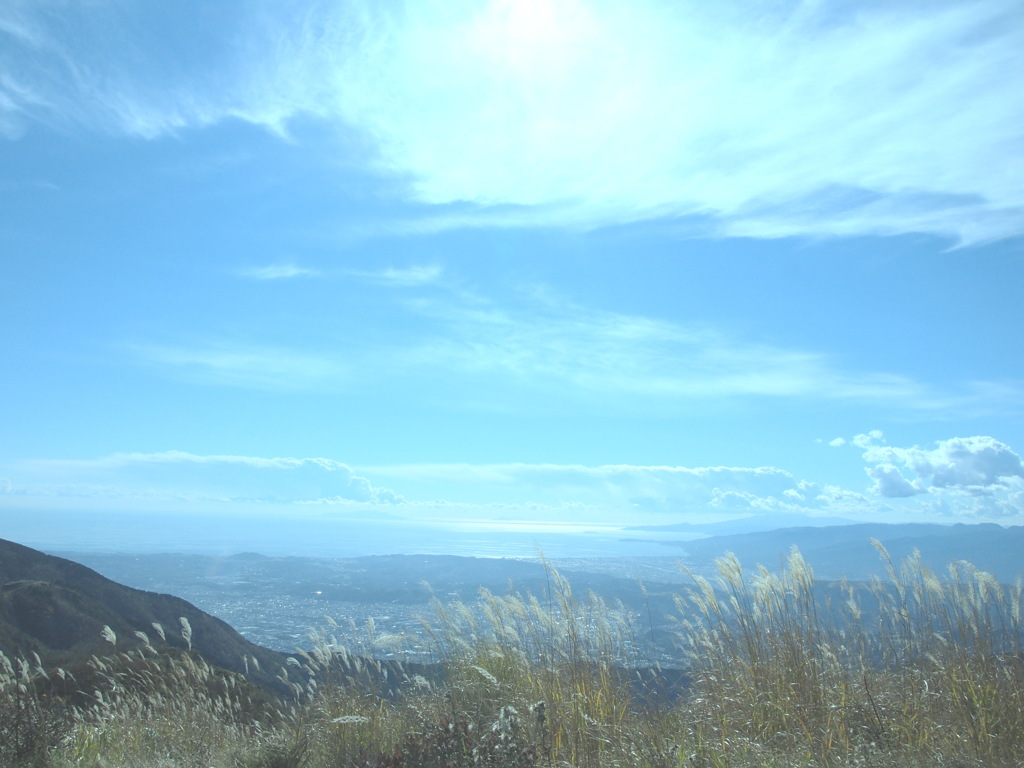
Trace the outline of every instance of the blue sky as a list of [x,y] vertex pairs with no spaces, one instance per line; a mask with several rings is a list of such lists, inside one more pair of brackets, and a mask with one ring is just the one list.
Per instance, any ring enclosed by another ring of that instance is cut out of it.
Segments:
[[390,515],[411,519],[515,519],[584,524],[672,523],[787,514],[867,520],[1024,523],[1024,301],[1024,65],[1024,12],[1017,2],[675,2],[595,0],[147,3],[8,0],[0,9],[0,321],[3,332],[0,515],[68,511]]

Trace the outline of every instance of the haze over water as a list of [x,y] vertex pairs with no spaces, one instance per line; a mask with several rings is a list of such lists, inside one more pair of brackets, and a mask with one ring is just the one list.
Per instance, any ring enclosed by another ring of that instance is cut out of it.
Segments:
[[394,554],[446,554],[477,557],[537,557],[541,550],[547,557],[618,557],[679,555],[680,549],[664,544],[693,538],[694,534],[635,532],[612,526],[556,526],[539,523],[519,523],[499,525],[489,521],[373,521],[342,519],[303,519],[290,522],[264,518],[237,519],[212,517],[183,526],[180,515],[143,515],[99,514],[86,518],[77,514],[56,514],[49,525],[39,526],[30,515],[10,517],[4,534],[24,544],[47,551],[72,552],[178,553],[227,555],[248,552],[277,556],[342,557]]

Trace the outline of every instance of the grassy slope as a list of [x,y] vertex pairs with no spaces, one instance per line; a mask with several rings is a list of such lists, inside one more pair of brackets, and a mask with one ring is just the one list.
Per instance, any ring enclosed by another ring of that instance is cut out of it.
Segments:
[[[719,558],[715,580],[697,576],[678,597],[677,628],[692,685],[681,699],[638,698],[616,665],[635,651],[644,621],[593,594],[578,598],[560,573],[549,571],[550,588],[541,595],[483,593],[477,603],[437,603],[428,630],[445,675],[433,679],[352,655],[334,638],[324,635],[314,650],[290,664],[292,703],[271,717],[240,705],[236,685],[188,656],[167,660],[139,651],[107,661],[98,675],[102,696],[63,720],[46,713],[42,670],[16,662],[0,675],[0,738],[37,722],[41,748],[7,755],[7,764],[150,767],[231,765],[240,768],[432,767],[625,766],[712,768],[819,766],[1018,768],[1024,761],[1024,630],[1021,587],[1008,588],[963,563],[941,578],[913,556],[898,564],[880,551],[887,578],[864,591],[829,588],[827,605],[806,561],[794,551],[781,569],[744,572],[734,557]],[[367,645],[401,655],[401,638],[369,637]],[[400,694],[382,698],[377,682],[387,674]],[[45,724],[61,724],[49,737]]]

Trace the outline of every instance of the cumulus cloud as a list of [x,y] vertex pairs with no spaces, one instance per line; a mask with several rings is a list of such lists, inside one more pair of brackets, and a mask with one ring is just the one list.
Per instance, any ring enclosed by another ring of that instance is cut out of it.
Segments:
[[915,488],[948,488],[990,490],[994,487],[1020,481],[1024,476],[1024,466],[1019,455],[1007,445],[988,435],[939,441],[934,449],[928,450],[917,447],[907,448],[871,445],[864,454],[865,460],[891,467],[901,466],[913,475]]
[[235,502],[246,501],[286,503],[315,501],[381,503],[401,503],[402,497],[389,489],[376,487],[366,478],[355,473],[348,465],[327,458],[271,458],[225,455],[200,455],[177,451],[117,454],[93,460],[55,460],[23,462],[20,468],[23,476],[29,479],[25,492],[40,491],[60,494],[159,497]]
[[187,3],[159,6],[104,2],[54,7],[25,1],[5,3],[0,13],[0,128],[10,136],[32,120],[71,120],[153,137],[234,117],[286,134],[298,117],[319,119],[365,135],[375,169],[408,181],[408,195],[424,205],[469,204],[457,216],[446,210],[438,221],[592,226],[669,217],[691,232],[757,237],[931,233],[969,243],[1020,235],[1024,218],[1021,88],[1006,73],[1024,45],[1024,25],[1015,0],[897,4],[873,0],[853,5],[835,0],[797,4],[644,0],[510,0],[395,3],[364,2],[284,4],[254,2],[231,12]]
[[847,441],[841,437],[837,437],[830,441],[829,441],[828,445],[831,447],[841,447],[845,445]]
[[961,437],[938,441],[933,448],[911,447],[907,448],[869,443],[862,457],[873,465],[866,468],[867,475],[874,480],[871,490],[874,495],[891,500],[907,499],[912,496],[918,497],[917,513],[927,518],[944,518],[993,521],[1020,520],[1024,517],[1024,466],[1019,455],[1008,445],[990,436]]
[[867,474],[876,481],[870,491],[877,495],[888,498],[906,498],[924,492],[923,489],[907,481],[898,468],[891,464],[881,464],[866,469]]
[[877,512],[877,508],[872,510],[865,496],[857,492],[832,484],[826,484],[819,489],[813,500],[829,509],[839,509],[844,508],[848,510],[860,512]]
[[877,443],[885,442],[884,435],[880,430],[875,429],[865,433],[859,434],[853,437],[851,441],[855,446],[862,448],[867,448]]

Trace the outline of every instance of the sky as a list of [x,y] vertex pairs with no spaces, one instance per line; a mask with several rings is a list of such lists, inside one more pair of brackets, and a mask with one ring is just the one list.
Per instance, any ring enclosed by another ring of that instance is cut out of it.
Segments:
[[327,515],[402,520],[507,521],[566,526],[703,523],[739,518],[1024,524],[1024,89],[1024,8],[1017,1],[475,0],[125,3],[118,0],[6,0],[0,7],[0,529],[53,514],[249,515],[292,522]]

